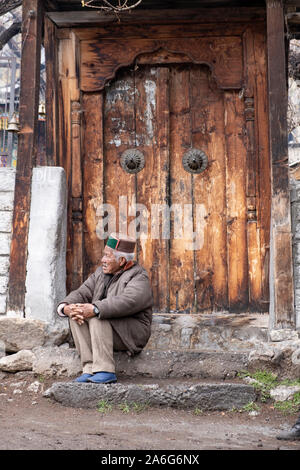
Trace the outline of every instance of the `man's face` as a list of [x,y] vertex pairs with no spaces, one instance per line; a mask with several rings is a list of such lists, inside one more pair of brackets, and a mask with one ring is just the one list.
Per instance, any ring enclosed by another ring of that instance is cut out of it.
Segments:
[[124,263],[124,258],[121,257],[119,260],[116,260],[112,249],[111,248],[106,246],[104,249],[103,256],[101,260],[103,271],[106,274],[113,274],[119,270]]

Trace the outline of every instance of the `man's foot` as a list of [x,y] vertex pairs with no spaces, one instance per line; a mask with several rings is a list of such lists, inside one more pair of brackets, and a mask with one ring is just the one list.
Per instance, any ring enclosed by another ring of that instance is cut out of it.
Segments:
[[94,376],[91,374],[83,373],[83,374],[75,379],[74,382],[81,382],[79,383],[87,382],[88,379]]
[[277,439],[282,440],[300,440],[300,426],[296,425],[298,426],[293,426],[290,431],[280,433],[277,437]]
[[103,372],[98,372],[88,379],[87,381],[92,383],[105,384],[117,382],[117,378],[115,374],[113,373],[102,371]]

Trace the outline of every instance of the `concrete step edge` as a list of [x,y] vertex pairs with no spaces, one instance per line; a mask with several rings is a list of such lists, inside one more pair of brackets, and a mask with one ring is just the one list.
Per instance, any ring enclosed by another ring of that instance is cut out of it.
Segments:
[[224,410],[241,409],[246,405],[257,400],[257,393],[253,386],[239,383],[218,383],[204,382],[191,384],[187,383],[168,384],[164,385],[155,383],[141,384],[136,383],[128,384],[117,383],[113,384],[101,384],[66,382],[57,382],[44,392],[44,396],[53,400],[65,406],[77,408],[97,408],[102,403],[118,405],[125,404],[134,404],[158,407],[169,407],[208,410]]
[[179,377],[189,376],[203,378],[207,377],[219,379],[232,378],[236,376],[239,371],[247,369],[248,363],[248,353],[199,351],[170,351],[144,350],[140,354],[130,358],[126,353],[115,353],[116,370],[117,374],[121,374],[130,377],[143,376],[156,378]]

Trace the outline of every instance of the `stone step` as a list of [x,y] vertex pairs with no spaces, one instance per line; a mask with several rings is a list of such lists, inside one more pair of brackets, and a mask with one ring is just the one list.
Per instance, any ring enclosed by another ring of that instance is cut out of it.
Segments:
[[246,351],[240,352],[219,352],[192,350],[173,350],[169,351],[155,350],[143,350],[141,353],[133,357],[129,357],[126,353],[120,352],[115,353],[116,373],[128,377],[170,378],[182,378],[186,377],[218,379],[227,379],[236,377],[238,372],[247,369],[248,361],[248,354]]
[[153,313],[152,332],[146,348],[158,350],[178,350],[185,349],[219,351],[248,351],[255,348],[259,345],[268,341],[269,314],[234,314],[222,313],[200,314],[186,314],[164,313],[166,314]]
[[250,385],[240,383],[194,382],[178,380],[172,383],[167,380],[157,382],[146,383],[135,380],[134,383],[101,384],[66,382],[56,382],[43,395],[65,406],[77,408],[96,408],[101,404],[140,406],[169,407],[182,408],[206,411],[215,411],[241,409],[246,405],[255,401],[257,397],[255,389]]

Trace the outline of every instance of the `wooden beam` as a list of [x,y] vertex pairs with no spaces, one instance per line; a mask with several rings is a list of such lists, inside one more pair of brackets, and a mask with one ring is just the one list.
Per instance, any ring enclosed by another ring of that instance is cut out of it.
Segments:
[[[228,22],[233,23],[238,22],[259,21],[265,19],[265,9],[257,7],[253,8],[249,7],[231,8],[213,8],[213,10],[208,8],[186,9],[169,9],[145,10],[139,9],[128,12],[123,12],[121,18],[122,24],[166,24],[174,22],[187,23],[209,23],[220,22],[224,23]],[[101,25],[114,23],[118,23],[118,19],[115,14],[108,14],[98,10],[89,11],[83,10],[81,11],[63,11],[47,12],[47,16],[59,27],[71,27],[85,25]]]
[[37,148],[37,127],[40,77],[40,61],[42,18],[42,0],[23,0],[22,27],[22,52],[21,75],[21,89],[19,115],[20,123],[20,130],[18,142],[18,156],[17,160],[13,219],[13,228],[10,257],[9,291],[8,304],[8,314],[20,316],[24,316],[25,290],[28,234],[31,193],[31,185],[32,169],[35,163]]
[[287,126],[287,93],[284,30],[284,16],[282,0],[267,0],[267,38],[268,60],[268,83],[270,150],[271,166],[271,231],[270,254],[270,310],[271,328],[295,328],[295,323],[292,255],[289,183]]

